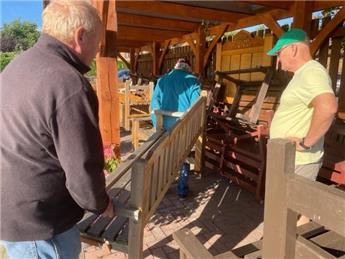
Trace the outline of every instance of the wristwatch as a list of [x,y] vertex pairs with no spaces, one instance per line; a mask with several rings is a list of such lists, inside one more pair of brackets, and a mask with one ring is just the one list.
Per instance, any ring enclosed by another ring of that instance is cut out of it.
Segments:
[[302,138],[302,141],[298,144],[306,151],[308,151],[312,149],[312,147],[310,146],[305,145],[304,142],[305,138]]

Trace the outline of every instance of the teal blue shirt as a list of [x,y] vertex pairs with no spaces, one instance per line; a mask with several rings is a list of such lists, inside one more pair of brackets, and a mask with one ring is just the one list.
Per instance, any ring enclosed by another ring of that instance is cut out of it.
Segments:
[[[175,69],[161,77],[157,82],[154,91],[151,104],[152,110],[161,110],[175,112],[184,112],[197,100],[200,95],[200,84],[197,78],[193,75],[183,70]],[[177,117],[163,116],[163,125],[164,129],[169,129],[175,124],[178,119]],[[156,117],[153,113],[151,116],[154,125],[156,128]]]

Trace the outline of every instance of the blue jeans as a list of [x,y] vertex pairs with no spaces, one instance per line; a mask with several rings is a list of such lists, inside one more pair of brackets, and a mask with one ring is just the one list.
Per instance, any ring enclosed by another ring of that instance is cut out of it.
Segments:
[[177,190],[179,197],[186,197],[188,194],[188,187],[187,182],[188,184],[188,178],[190,170],[190,164],[184,162],[181,168],[179,177],[178,181]]
[[0,244],[5,246],[8,256],[12,259],[78,259],[80,254],[81,248],[80,234],[78,228],[75,226],[70,229],[64,232],[54,236],[53,238],[46,240],[24,241],[18,242],[0,241]]

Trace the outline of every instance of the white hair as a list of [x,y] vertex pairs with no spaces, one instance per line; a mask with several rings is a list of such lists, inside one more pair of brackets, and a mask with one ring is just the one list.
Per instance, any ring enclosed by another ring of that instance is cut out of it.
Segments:
[[73,40],[74,32],[77,28],[82,27],[85,29],[87,35],[95,33],[97,27],[101,22],[97,9],[92,6],[88,1],[82,0],[55,0],[48,4],[48,6],[44,9],[42,17],[43,23],[42,32],[46,33],[52,36],[65,43],[71,43]]

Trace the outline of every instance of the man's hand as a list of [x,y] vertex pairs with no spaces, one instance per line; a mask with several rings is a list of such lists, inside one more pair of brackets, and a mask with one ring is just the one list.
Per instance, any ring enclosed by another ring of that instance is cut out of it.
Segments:
[[112,218],[115,216],[115,207],[114,209],[112,201],[110,198],[109,201],[108,205],[106,209],[102,214],[102,216]]
[[305,150],[301,145],[300,147],[300,143],[302,140],[301,138],[293,137],[288,137],[288,139],[293,140],[291,141],[295,142],[296,146],[296,150],[299,151],[305,151]]

